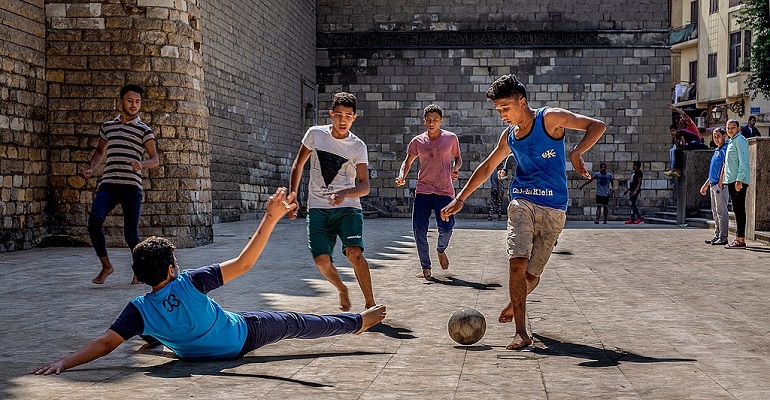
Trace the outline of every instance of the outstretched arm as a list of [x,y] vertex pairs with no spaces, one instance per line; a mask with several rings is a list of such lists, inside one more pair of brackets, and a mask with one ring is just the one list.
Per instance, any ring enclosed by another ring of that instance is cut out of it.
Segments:
[[91,341],[79,350],[72,354],[31,371],[32,374],[41,375],[60,374],[61,372],[76,366],[87,363],[110,353],[121,344],[125,341],[121,336],[112,330],[108,329],[105,333]]
[[297,205],[295,199],[297,193],[293,192],[287,196],[287,189],[282,187],[277,189],[274,195],[270,196],[267,203],[267,209],[258,228],[238,257],[221,263],[220,264],[221,271],[224,284],[241,275],[251,269],[266,245],[272,231],[279,220],[288,213],[296,209]]
[[405,179],[409,172],[411,168],[412,163],[413,163],[417,156],[412,154],[407,154],[407,155],[401,166],[399,171],[399,175],[396,177],[395,182],[396,186],[402,186],[406,183]]
[[678,113],[683,119],[687,121],[688,125],[691,123],[694,123],[689,115],[688,115],[681,109],[670,103],[669,108]]
[[582,189],[587,185],[593,181],[594,179],[592,176],[590,179],[580,186],[580,189]]
[[448,205],[441,210],[441,217],[444,221],[448,221],[450,216],[457,213],[462,209],[464,201],[467,197],[487,180],[491,174],[496,171],[496,167],[505,159],[510,152],[510,149],[507,143],[507,137],[508,129],[506,128],[502,133],[497,145],[493,151],[489,155],[475,170],[464,187]]

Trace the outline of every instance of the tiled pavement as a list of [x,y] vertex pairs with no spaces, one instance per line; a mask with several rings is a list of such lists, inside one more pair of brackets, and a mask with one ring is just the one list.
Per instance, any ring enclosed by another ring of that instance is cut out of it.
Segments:
[[[385,323],[364,334],[312,340],[287,340],[253,352],[241,360],[225,362],[182,362],[167,353],[138,351],[143,341],[135,337],[108,356],[55,377],[29,376],[30,369],[75,350],[104,331],[131,298],[146,291],[146,287],[130,284],[129,253],[124,249],[110,249],[117,270],[103,286],[90,283],[99,266],[91,248],[48,248],[0,255],[0,398],[39,399],[238,399],[242,398],[427,399],[513,398],[518,399],[770,399],[770,248],[756,245],[746,252],[704,245],[710,231],[645,225],[568,223],[540,284],[528,300],[528,320],[537,342],[526,351],[505,351],[514,331],[512,325],[496,323],[497,315],[507,300],[507,262],[505,254],[505,222],[459,219],[449,251],[451,265],[447,273],[435,267],[433,282],[414,278],[419,269],[408,219],[366,219],[365,255],[370,262],[377,301],[389,307]],[[315,269],[307,248],[303,221],[283,221],[278,225],[265,253],[250,272],[210,295],[225,308],[234,311],[269,309],[321,313],[336,313],[337,294]],[[215,225],[214,244],[176,252],[181,267],[196,267],[236,256],[253,232],[256,220]],[[446,327],[449,316],[460,307],[475,307],[487,316],[487,334],[476,346],[458,346],[449,338]],[[361,310],[363,301],[349,265],[338,251],[335,259],[350,289],[354,310]]]

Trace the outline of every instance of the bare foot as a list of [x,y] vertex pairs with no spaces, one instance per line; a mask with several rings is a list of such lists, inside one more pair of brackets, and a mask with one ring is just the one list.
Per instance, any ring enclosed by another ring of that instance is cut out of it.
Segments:
[[517,332],[513,340],[505,349],[512,350],[516,350],[524,348],[529,346],[532,344],[532,340],[526,333],[522,334]]
[[385,318],[386,314],[386,306],[382,305],[377,305],[370,308],[361,313],[362,319],[362,327],[354,334],[360,334],[380,322]]
[[135,275],[134,275],[131,282],[132,286],[134,284],[140,284],[143,283],[139,281]]
[[348,294],[347,287],[344,291],[340,291],[339,293],[340,303],[340,310],[345,312],[350,310],[351,306],[351,305]]
[[448,257],[445,253],[439,252],[437,254],[441,268],[445,270],[448,269],[449,265],[449,261]]
[[422,278],[426,279],[431,277],[431,269],[425,268],[426,269],[422,269],[416,276],[418,278]]
[[92,278],[92,283],[97,284],[103,284],[106,280],[107,276],[111,275],[113,273],[114,269],[111,267],[102,267],[102,269],[98,275],[93,280]]
[[511,303],[509,302],[503,309],[500,314],[498,321],[501,323],[509,323],[513,321],[513,309]]

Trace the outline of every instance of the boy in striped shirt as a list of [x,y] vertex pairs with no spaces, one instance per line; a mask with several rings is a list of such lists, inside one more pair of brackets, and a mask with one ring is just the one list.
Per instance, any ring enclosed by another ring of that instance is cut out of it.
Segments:
[[[115,119],[104,122],[100,129],[100,139],[88,167],[81,175],[88,180],[102,161],[106,157],[105,167],[92,206],[88,221],[88,229],[92,244],[101,262],[102,270],[91,282],[101,285],[114,270],[107,253],[106,240],[102,226],[108,214],[119,204],[123,210],[124,226],[124,237],[131,250],[140,242],[138,230],[143,194],[141,170],[158,167],[159,163],[153,131],[149,126],[142,122],[138,114],[141,107],[143,90],[139,85],[128,84],[121,89],[118,102],[122,111]],[[143,153],[146,149],[149,158],[143,160]],[[134,276],[132,283],[139,283]]]

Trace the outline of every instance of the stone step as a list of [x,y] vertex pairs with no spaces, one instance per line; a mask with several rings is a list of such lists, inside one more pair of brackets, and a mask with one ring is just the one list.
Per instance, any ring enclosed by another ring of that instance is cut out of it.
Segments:
[[714,229],[715,225],[713,220],[705,218],[699,218],[696,217],[692,218],[686,218],[685,221],[688,225],[694,227]]
[[645,223],[654,224],[676,225],[677,225],[677,222],[675,218],[673,219],[654,217],[648,217],[643,219]]
[[654,217],[659,218],[676,220],[677,218],[677,214],[674,210],[674,212],[668,211],[659,211],[654,214]]
[[755,231],[755,240],[756,240],[765,244],[770,244],[770,231]]

